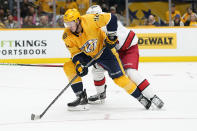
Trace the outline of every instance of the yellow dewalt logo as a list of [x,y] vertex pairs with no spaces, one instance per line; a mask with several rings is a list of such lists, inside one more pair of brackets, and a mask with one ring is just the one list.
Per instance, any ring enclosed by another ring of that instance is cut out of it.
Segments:
[[176,49],[177,45],[177,42],[176,33],[139,33],[141,34],[137,34],[138,38],[138,44],[140,49]]

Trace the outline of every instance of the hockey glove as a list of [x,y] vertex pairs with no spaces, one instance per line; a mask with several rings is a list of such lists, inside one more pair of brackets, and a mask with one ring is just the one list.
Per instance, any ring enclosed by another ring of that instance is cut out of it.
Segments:
[[76,71],[78,76],[82,77],[88,74],[88,67],[84,67],[81,63],[78,63],[76,66]]
[[118,42],[117,36],[110,36],[108,35],[105,40],[105,43],[107,47],[111,49],[115,47]]

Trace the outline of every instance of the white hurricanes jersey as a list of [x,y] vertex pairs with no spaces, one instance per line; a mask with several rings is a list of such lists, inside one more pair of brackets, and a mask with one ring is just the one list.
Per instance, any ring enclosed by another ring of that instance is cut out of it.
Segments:
[[[117,35],[119,42],[116,46],[116,49],[119,50],[124,46],[128,46],[126,47],[127,49],[130,48],[132,46],[137,44],[138,40],[137,36],[135,34],[132,30],[128,29],[122,25],[120,21],[118,21]],[[107,31],[106,27],[102,27],[102,29],[104,32],[108,32]],[[131,42],[128,44],[126,44],[126,40],[127,41]],[[127,37],[129,36],[130,38]]]

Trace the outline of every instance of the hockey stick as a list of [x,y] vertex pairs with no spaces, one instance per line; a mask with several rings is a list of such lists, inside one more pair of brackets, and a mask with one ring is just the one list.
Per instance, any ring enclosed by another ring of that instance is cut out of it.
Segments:
[[40,64],[39,65],[33,64],[21,64],[7,63],[0,63],[0,65],[13,66],[29,66],[42,67],[63,67],[63,65],[48,65],[42,64],[44,65]]
[[[64,92],[73,82],[74,80],[75,82],[75,80],[78,76],[79,75],[75,75],[75,77],[67,84],[65,88],[62,89],[62,90],[55,98],[40,115],[31,114],[31,120],[36,120],[41,119],[48,110],[56,101]],[[85,65],[85,67],[89,67],[96,58],[96,57],[100,55],[106,47],[103,47],[92,59],[92,60]]]

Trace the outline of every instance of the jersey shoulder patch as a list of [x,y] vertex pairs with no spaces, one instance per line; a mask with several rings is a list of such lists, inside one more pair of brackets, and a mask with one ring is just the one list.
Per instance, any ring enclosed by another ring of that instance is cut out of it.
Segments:
[[69,31],[70,30],[66,28],[64,31],[62,38],[64,40],[68,37]]
[[63,35],[63,40],[67,38],[67,33],[65,31]]
[[65,43],[66,47],[68,48],[72,47],[72,43],[70,41],[72,38],[72,36],[69,30],[69,29],[66,28],[64,31],[62,38]]

